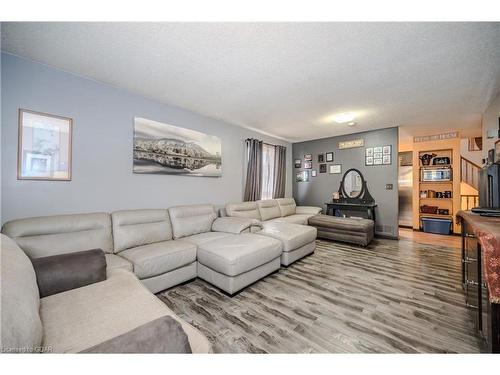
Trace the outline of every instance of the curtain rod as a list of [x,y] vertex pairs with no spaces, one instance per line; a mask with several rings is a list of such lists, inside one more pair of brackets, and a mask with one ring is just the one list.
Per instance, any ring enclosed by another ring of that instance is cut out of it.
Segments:
[[[278,146],[286,148],[286,146],[279,145],[273,144],[263,141],[260,141],[264,144],[272,146]],[[256,138],[248,138],[244,141],[247,141],[255,139]]]

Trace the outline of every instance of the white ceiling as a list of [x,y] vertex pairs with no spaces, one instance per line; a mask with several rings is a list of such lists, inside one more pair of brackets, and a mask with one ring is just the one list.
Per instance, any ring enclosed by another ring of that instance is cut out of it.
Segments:
[[[404,126],[408,132],[442,129],[470,129],[479,127],[481,115],[500,88],[500,23],[2,23],[2,49],[9,52],[107,83],[171,104],[237,125],[256,129],[294,142],[392,126]],[[333,123],[328,117],[334,113],[355,111],[357,124],[353,127]]]

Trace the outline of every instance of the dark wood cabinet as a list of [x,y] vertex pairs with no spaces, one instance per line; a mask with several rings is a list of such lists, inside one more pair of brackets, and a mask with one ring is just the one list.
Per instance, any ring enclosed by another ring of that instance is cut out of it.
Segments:
[[500,352],[499,340],[500,338],[499,324],[500,320],[500,305],[491,303],[484,277],[481,246],[474,234],[472,226],[466,221],[462,221],[462,282],[465,293],[465,302],[472,315],[476,330],[482,339],[486,351],[496,353]]

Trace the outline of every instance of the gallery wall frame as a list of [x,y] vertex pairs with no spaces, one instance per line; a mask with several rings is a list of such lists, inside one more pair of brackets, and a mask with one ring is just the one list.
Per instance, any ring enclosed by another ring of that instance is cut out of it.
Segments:
[[17,180],[62,181],[71,181],[72,177],[72,144],[73,122],[73,118],[22,108],[18,108],[18,143],[17,166]]

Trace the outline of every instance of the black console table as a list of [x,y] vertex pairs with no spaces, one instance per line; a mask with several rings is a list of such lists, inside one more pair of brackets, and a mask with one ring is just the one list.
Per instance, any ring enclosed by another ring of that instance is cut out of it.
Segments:
[[376,219],[375,214],[375,209],[377,206],[377,204],[373,202],[371,203],[352,203],[340,201],[337,202],[325,203],[327,207],[326,214],[329,215],[336,216],[337,211],[341,212],[342,210],[357,211],[366,212],[367,218],[373,220],[375,223]]

